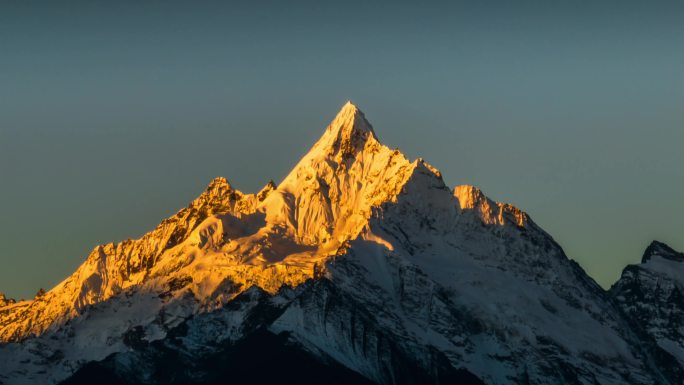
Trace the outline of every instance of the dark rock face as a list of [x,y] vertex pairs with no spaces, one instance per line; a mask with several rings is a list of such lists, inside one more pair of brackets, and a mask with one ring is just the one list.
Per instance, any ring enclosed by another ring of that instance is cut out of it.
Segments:
[[675,251],[665,244],[655,241],[648,246],[643,256],[641,264],[627,266],[623,271],[620,279],[611,287],[610,292],[633,327],[641,333],[643,338],[655,341],[654,354],[656,362],[662,371],[679,383],[684,381],[684,326],[684,254]]
[[[196,357],[189,357],[179,350],[182,346],[168,343],[155,344],[135,352],[117,354],[101,362],[90,363],[82,368],[73,376],[61,384],[65,385],[89,385],[95,383],[109,385],[157,384],[180,385],[186,384],[207,385],[232,384],[340,384],[374,384],[370,380],[338,364],[322,362],[310,354],[288,343],[286,335],[275,335],[261,330],[246,339],[235,344],[224,346],[211,353]],[[145,369],[141,370],[139,364],[143,365]]]
[[[286,308],[277,304],[283,299],[276,299],[261,291],[253,290],[237,298],[226,307],[214,312],[197,316],[171,330],[165,339],[147,343],[140,338],[131,337],[130,351],[111,355],[102,361],[87,363],[61,385],[93,384],[130,385],[137,384],[164,385],[275,384],[375,384],[379,383],[342,365],[327,355],[307,350],[286,332],[276,334],[268,330],[269,326],[281,316]],[[436,351],[429,352],[427,359],[432,364],[427,368],[422,366],[422,360],[411,356],[375,325],[369,315],[357,314],[357,318],[346,326],[359,330],[353,322],[366,323],[367,329],[361,335],[351,337],[354,344],[366,342],[368,347],[362,354],[369,362],[379,364],[384,375],[380,382],[402,385],[445,384],[480,385],[484,383],[466,370],[453,368],[445,357]],[[342,297],[338,297],[324,310],[330,312],[330,326],[350,311],[363,313],[362,309],[353,306]],[[321,296],[328,297],[334,289],[326,280],[307,285],[299,297],[301,301],[308,302]],[[235,325],[231,313],[240,311],[246,316]],[[239,335],[224,334],[231,329],[239,330]],[[131,334],[141,334],[140,330],[133,330]],[[341,326],[343,333],[351,331]]]
[[[146,364],[151,371],[146,378],[140,379],[140,373],[126,364],[131,358],[131,354],[118,354],[102,362],[89,363],[61,385],[89,385],[95,383],[107,385],[160,384],[176,385],[191,384],[201,385],[244,384],[262,385],[273,384],[322,385],[377,384],[363,376],[334,362],[323,362],[317,357],[288,342],[286,335],[276,335],[261,330],[245,340],[209,355],[201,357],[201,361],[187,357],[167,346],[155,346],[134,354],[138,358],[147,360]],[[415,366],[409,365],[401,368],[396,384],[448,384],[479,385],[484,383],[465,370],[448,370],[433,378],[430,373],[415,370]]]

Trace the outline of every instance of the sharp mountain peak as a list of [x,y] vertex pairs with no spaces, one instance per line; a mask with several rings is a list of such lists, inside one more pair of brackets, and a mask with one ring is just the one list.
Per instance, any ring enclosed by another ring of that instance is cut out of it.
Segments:
[[377,137],[372,126],[368,121],[362,111],[349,100],[336,115],[312,150],[321,151],[330,156],[340,155],[344,158],[352,156],[357,152],[363,149],[368,142],[377,142]]

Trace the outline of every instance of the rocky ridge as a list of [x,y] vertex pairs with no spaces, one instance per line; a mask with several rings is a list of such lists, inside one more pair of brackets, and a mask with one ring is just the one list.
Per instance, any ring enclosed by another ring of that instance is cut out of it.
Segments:
[[645,251],[640,264],[630,265],[624,269],[620,278],[611,288],[610,292],[615,299],[626,316],[634,323],[636,328],[656,341],[659,349],[659,357],[668,361],[667,369],[681,374],[684,360],[684,253],[677,252],[665,244],[654,240]]

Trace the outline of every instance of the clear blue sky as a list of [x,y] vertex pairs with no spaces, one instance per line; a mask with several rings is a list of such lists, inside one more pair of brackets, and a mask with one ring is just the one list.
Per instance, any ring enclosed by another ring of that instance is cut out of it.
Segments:
[[96,244],[138,237],[196,197],[214,176],[225,176],[242,191],[255,192],[270,179],[279,181],[316,139],[344,101],[351,99],[365,112],[382,141],[414,158],[420,155],[440,169],[450,185],[467,183],[479,186],[493,199],[510,202],[527,211],[603,286],[612,283],[626,264],[636,262],[649,242],[656,238],[684,250],[684,8],[679,1],[552,1],[336,2],[88,1],[54,2],[6,1],[0,5],[0,290],[15,297],[30,297],[41,287],[50,288],[73,271]]

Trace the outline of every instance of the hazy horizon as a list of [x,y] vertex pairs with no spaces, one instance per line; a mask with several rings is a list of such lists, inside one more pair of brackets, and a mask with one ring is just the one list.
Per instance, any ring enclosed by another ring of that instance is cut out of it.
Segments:
[[36,6],[28,2],[0,4],[0,82],[0,176],[3,183],[0,193],[0,292],[29,299],[40,287],[51,288],[74,271],[97,244],[139,237],[199,195],[213,177],[225,176],[233,186],[245,192],[256,192],[271,179],[280,181],[321,134],[343,103],[350,98],[367,116],[382,143],[399,148],[412,160],[420,156],[442,171],[447,185],[471,184],[480,187],[490,198],[519,206],[560,243],[568,254],[605,288],[618,278],[623,266],[637,261],[654,238],[684,251],[684,204],[684,152],[684,50],[684,6],[676,2],[577,2],[569,5],[540,2],[436,2],[425,6],[406,3],[268,3],[94,2]]

